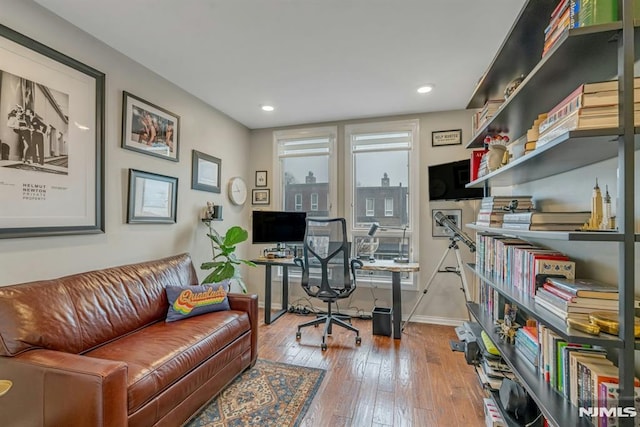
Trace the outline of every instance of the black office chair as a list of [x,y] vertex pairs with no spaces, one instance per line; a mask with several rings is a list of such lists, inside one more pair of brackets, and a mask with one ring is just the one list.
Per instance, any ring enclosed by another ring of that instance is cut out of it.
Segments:
[[346,227],[346,222],[344,218],[321,219],[307,217],[303,251],[303,258],[297,258],[293,261],[302,269],[302,287],[309,296],[317,298],[327,303],[327,313],[314,320],[299,325],[296,335],[296,340],[301,338],[301,328],[309,326],[325,325],[321,347],[324,352],[327,348],[326,337],[332,333],[332,325],[335,324],[357,333],[355,341],[358,346],[361,342],[359,330],[343,320],[343,316],[336,315],[332,311],[332,304],[340,299],[348,298],[356,288],[355,275],[355,269],[363,266],[362,262],[355,259],[350,259],[350,245],[347,240]]

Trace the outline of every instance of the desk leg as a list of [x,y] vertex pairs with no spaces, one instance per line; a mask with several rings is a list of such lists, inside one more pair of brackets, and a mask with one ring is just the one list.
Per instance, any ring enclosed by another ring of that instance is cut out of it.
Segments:
[[272,315],[271,311],[272,295],[272,266],[266,263],[265,268],[266,275],[265,278],[265,324],[270,324],[287,312],[288,306],[288,270],[287,266],[283,266],[282,299],[282,309]]
[[401,321],[402,315],[401,292],[401,273],[393,271],[392,274],[392,298],[393,312],[392,316],[393,322],[393,335],[394,339],[401,339]]

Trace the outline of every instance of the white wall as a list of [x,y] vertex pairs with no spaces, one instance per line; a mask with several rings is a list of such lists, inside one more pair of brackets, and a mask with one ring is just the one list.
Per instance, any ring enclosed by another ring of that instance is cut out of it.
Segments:
[[[119,53],[29,0],[0,0],[0,23],[45,44],[106,74],[105,179],[105,234],[15,239],[0,239],[0,285],[4,285],[59,276],[94,269],[154,259],[184,252],[190,252],[197,267],[212,256],[206,234],[206,227],[197,219],[200,211],[208,201],[223,205],[224,221],[215,225],[222,232],[232,225],[248,226],[249,206],[232,207],[226,198],[226,183],[231,176],[241,175],[248,183],[253,179],[247,160],[249,153],[249,130],[243,126],[130,59]],[[120,148],[122,96],[123,89],[181,116],[180,161],[175,163]],[[179,178],[177,224],[126,224],[127,192],[127,172],[129,167]],[[194,149],[222,159],[222,194],[191,190],[191,154]]]
[[[472,111],[450,111],[445,112],[335,122],[291,127],[287,129],[317,126],[338,126],[337,146],[338,160],[338,215],[345,215],[344,173],[345,167],[345,152],[344,129],[347,124],[412,119],[419,119],[420,132],[419,193],[419,260],[421,271],[418,278],[418,287],[421,291],[448,245],[449,239],[432,238],[431,209],[463,209],[463,224],[474,221],[478,201],[447,202],[428,202],[428,166],[468,158],[471,152],[463,147],[471,134],[471,119]],[[414,320],[444,323],[454,323],[467,318],[463,295],[460,290],[460,281],[454,274],[438,274],[414,316]],[[270,187],[272,182],[273,152],[272,146],[274,129],[263,129],[251,131],[251,171],[268,170]],[[462,129],[463,145],[431,147],[431,131],[447,130]],[[350,305],[370,314],[375,302],[369,287],[360,287],[355,292]],[[252,291],[264,296],[264,267],[258,267],[247,273]],[[403,291],[403,312],[406,317],[422,292],[418,291]],[[391,289],[377,288],[372,290],[377,299],[376,305],[391,307]],[[294,280],[290,284],[290,303],[295,303],[298,298],[306,295],[301,289],[298,281]],[[466,247],[462,244],[461,253],[465,261],[473,261],[473,256]],[[250,252],[251,256],[258,256],[265,245],[253,245]],[[451,251],[445,266],[456,266],[456,261],[454,255]],[[280,288],[276,287],[273,297],[276,304],[280,302]],[[281,208],[272,203],[269,207],[260,206],[261,209],[279,210]],[[471,234],[472,230],[465,230]]]

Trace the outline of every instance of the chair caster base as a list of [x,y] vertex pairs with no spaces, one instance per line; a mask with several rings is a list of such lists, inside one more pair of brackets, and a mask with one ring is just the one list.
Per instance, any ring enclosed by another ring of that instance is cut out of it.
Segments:
[[328,347],[326,343],[322,343],[321,345],[321,349],[322,351],[326,351]]
[[301,338],[301,332],[298,331],[296,334],[296,340],[302,339]]
[[361,340],[362,341],[360,336],[356,336],[355,341],[356,345],[360,345],[361,344]]

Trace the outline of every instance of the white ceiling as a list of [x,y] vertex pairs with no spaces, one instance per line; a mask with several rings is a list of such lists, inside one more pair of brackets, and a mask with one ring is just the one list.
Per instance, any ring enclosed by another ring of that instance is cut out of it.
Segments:
[[[40,4],[182,88],[252,129],[316,122],[459,109],[464,108],[476,83],[490,62],[523,5],[524,0],[102,0],[35,0]],[[415,90],[428,82],[436,88],[428,95],[418,95]],[[259,108],[264,104],[272,104],[277,110],[267,113]]]

